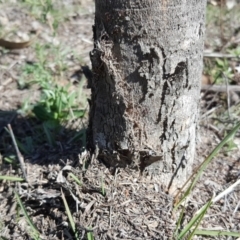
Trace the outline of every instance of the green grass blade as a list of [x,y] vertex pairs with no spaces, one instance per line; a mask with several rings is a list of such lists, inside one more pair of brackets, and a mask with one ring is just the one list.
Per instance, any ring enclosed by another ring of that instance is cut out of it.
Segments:
[[23,144],[17,139],[16,140],[17,146],[19,147],[20,151],[24,152],[24,154],[29,154],[30,153],[26,146]]
[[86,111],[87,110],[75,110],[77,109],[73,110],[74,117],[77,118],[77,117],[81,118],[85,115]]
[[26,219],[29,225],[30,226],[33,233],[34,238],[36,239],[40,239],[39,236],[40,234],[38,230],[30,218],[20,198],[17,192],[15,191],[14,190],[15,196],[16,198],[18,203],[21,208]]
[[[193,179],[192,183],[190,185],[184,194],[182,198],[175,207],[174,209],[175,211],[186,198],[194,187],[196,183],[200,177],[202,173],[206,168],[213,158],[228,141],[235,135],[237,131],[240,127],[240,123],[238,123],[230,132],[217,146],[211,153],[198,168],[185,183],[177,195],[178,196],[181,191],[182,193],[183,188],[186,186],[189,181]],[[193,178],[195,174],[196,174],[195,178]]]
[[207,204],[204,205],[197,215],[194,216],[191,220],[184,228],[178,236],[177,239],[179,240],[183,238],[191,229],[198,221],[200,221],[212,203],[211,199]]
[[29,136],[25,138],[27,146],[28,152],[31,153],[33,152],[34,148],[33,141],[32,137],[29,137]]
[[240,233],[238,232],[220,231],[222,230],[209,230],[199,229],[195,231],[195,235],[211,236],[217,237],[221,236],[225,236],[240,237]]
[[44,122],[43,125],[44,132],[47,138],[48,142],[48,144],[52,147],[54,144],[54,142],[51,132],[50,132],[46,122]]
[[6,157],[5,156],[3,160],[8,163],[11,164],[15,165],[14,166],[18,165],[18,164],[17,160],[16,160],[14,155],[10,155],[12,156]]
[[182,221],[185,210],[185,206],[183,206],[182,210],[178,219],[178,220],[176,224],[176,229],[174,233],[174,236],[177,236],[178,235],[178,231],[180,227],[180,225]]
[[24,179],[19,177],[11,176],[4,175],[0,175],[0,180],[12,181],[19,182],[24,181]]
[[87,239],[90,240],[94,240],[93,231],[92,233],[91,228],[87,229],[89,230],[87,233]]
[[73,173],[69,173],[69,176],[75,180],[77,184],[81,186],[82,184],[81,182]]
[[86,129],[82,129],[74,135],[68,142],[68,144],[73,142],[76,141],[80,140],[82,141],[82,145],[85,146],[86,146]]
[[198,213],[200,214],[200,216],[196,224],[194,229],[190,235],[188,239],[189,240],[191,240],[195,234],[196,231],[202,219],[205,215],[208,209],[211,205],[212,204],[212,200],[210,200],[206,205],[206,207],[204,207],[202,212]]
[[77,234],[75,223],[70,210],[67,202],[63,192],[61,190],[62,194],[62,197],[64,204],[67,214],[71,227],[74,233],[76,239],[78,239],[78,232]]

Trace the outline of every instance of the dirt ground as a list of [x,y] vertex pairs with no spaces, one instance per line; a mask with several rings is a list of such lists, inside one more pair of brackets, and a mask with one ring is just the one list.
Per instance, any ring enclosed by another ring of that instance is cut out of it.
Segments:
[[[9,123],[17,140],[24,145],[20,150],[25,163],[28,182],[0,181],[0,239],[36,239],[26,217],[20,209],[16,201],[15,192],[19,194],[26,211],[40,233],[39,239],[75,239],[63,202],[65,197],[72,214],[79,239],[99,239],[172,239],[177,215],[172,213],[173,199],[163,192],[157,180],[129,169],[118,169],[113,173],[91,155],[91,165],[88,165],[89,153],[84,150],[85,144],[83,136],[79,141],[71,140],[86,134],[87,116],[80,120],[70,121],[61,127],[56,134],[54,146],[46,140],[41,129],[42,123],[26,113],[24,102],[36,103],[40,98],[41,87],[20,87],[23,79],[23,64],[39,62],[36,44],[45,44],[56,48],[65,56],[63,60],[56,62],[54,54],[48,58],[47,65],[62,87],[70,84],[70,88],[75,90],[82,86],[86,99],[89,94],[81,66],[90,66],[89,53],[93,49],[92,28],[94,17],[94,2],[90,0],[78,0],[56,1],[56,5],[61,17],[46,15],[43,22],[37,10],[39,6],[31,7],[25,1],[11,0],[2,0],[0,4],[0,38],[7,36],[7,40],[20,42],[33,40],[28,48],[9,50],[0,47],[0,175],[23,176],[17,161],[9,163],[8,159],[17,159],[13,142],[5,126]],[[209,68],[205,67],[203,78],[204,89],[202,93],[199,134],[197,144],[195,168],[201,163],[234,125],[239,121],[239,110],[240,94],[235,90],[226,92],[225,83],[222,91],[206,90],[209,84],[213,83],[214,79],[209,73]],[[204,173],[189,199],[183,225],[187,223],[191,216],[213,196],[217,195],[239,179],[240,175],[240,135],[236,134],[234,140],[222,149]],[[240,11],[240,7],[237,3],[231,13],[221,17],[217,12],[210,12],[208,16],[205,49],[206,54],[229,54],[225,49],[239,47],[240,29],[239,15],[234,15],[234,11]],[[240,232],[240,189],[238,185],[234,190],[211,207],[202,221],[200,228],[213,229],[221,231],[226,230]],[[232,72],[230,85],[239,86],[239,71],[235,70],[240,63],[239,59],[233,57],[228,62]],[[210,7],[220,8],[219,1],[210,1]],[[58,72],[60,63],[67,67],[65,71]],[[206,66],[211,61],[212,57],[203,59]],[[80,180],[80,185],[73,180],[72,173]],[[237,238],[219,236],[215,239],[235,239]],[[58,27],[53,26],[57,17]],[[205,239],[198,236],[193,239]],[[87,104],[83,105],[87,111]]]

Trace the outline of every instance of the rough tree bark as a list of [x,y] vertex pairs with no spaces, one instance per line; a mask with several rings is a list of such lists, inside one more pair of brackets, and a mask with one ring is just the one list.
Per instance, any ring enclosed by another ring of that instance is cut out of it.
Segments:
[[176,188],[183,183],[191,172],[191,168],[194,158],[200,94],[200,82],[202,70],[203,44],[206,0],[99,0],[95,0],[96,7],[94,33],[94,48],[90,55],[92,63],[93,77],[90,85],[92,92],[90,115],[90,140],[93,146],[98,146],[102,160],[111,166],[124,166],[130,164],[159,177],[163,186]]

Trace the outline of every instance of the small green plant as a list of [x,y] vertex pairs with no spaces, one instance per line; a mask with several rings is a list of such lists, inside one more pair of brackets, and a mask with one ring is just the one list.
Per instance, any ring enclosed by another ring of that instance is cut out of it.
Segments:
[[236,47],[238,48],[229,49],[226,51],[233,55],[237,57],[240,57],[240,46]]
[[51,120],[55,120],[59,122],[62,120],[68,120],[71,118],[79,117],[83,117],[84,115],[84,110],[78,110],[79,107],[75,105],[76,92],[69,93],[67,87],[63,87],[55,85],[53,88],[44,89],[42,90],[43,94],[41,99],[40,102],[35,105],[33,109],[33,112],[37,118],[43,121]]
[[54,48],[53,46],[51,53],[54,57],[55,68],[56,74],[63,75],[63,72],[68,69],[66,62],[63,60],[66,59],[68,55],[71,51],[68,47],[64,46],[65,47],[59,46],[55,46]]
[[35,51],[38,62],[39,65],[42,66],[43,69],[45,69],[47,64],[47,60],[49,55],[50,50],[51,52],[51,47],[53,47],[49,44],[42,44],[36,43],[35,47]]
[[50,61],[53,69],[55,73],[61,75],[63,71],[64,71],[67,69],[67,65],[65,61],[65,60],[70,52],[71,54],[71,50],[68,47],[60,45],[55,46],[52,44],[46,44],[40,45],[42,44],[36,44],[35,49],[35,50],[39,64],[46,68]]
[[22,0],[23,4],[24,4],[29,7],[30,11],[31,11],[33,16],[34,16],[39,20],[44,23],[48,23],[49,25],[52,29],[54,32],[58,28],[59,24],[63,19],[64,16],[63,11],[61,11],[55,8],[54,4],[54,0]]
[[20,89],[28,87],[34,84],[38,84],[43,88],[48,88],[51,84],[53,81],[51,73],[44,67],[44,65],[37,63],[33,63],[35,64],[27,64],[23,67],[22,72],[23,72],[21,77],[19,81],[18,82]]
[[69,50],[60,46],[53,46],[49,44],[44,44],[42,45],[37,43],[35,46],[35,51],[37,59],[37,62],[29,63],[25,64],[22,69],[22,74],[20,79],[18,82],[20,88],[25,88],[30,86],[34,84],[39,84],[40,87],[44,88],[48,88],[53,85],[56,76],[61,76],[63,72],[67,69],[67,64],[66,66],[65,60],[69,51]]
[[[41,121],[41,129],[34,128],[35,133],[36,133],[34,138],[27,136],[21,138],[21,144],[18,140],[19,148],[26,154],[33,152],[35,143],[47,142],[51,147],[55,145],[57,137],[59,134],[61,125],[69,123],[70,121],[84,117],[85,111],[84,109],[87,103],[85,95],[82,90],[83,86],[82,83],[77,87],[70,84],[62,84],[62,80],[64,80],[64,76],[63,72],[66,68],[65,60],[69,51],[59,46],[58,47],[47,44],[39,45],[41,44],[35,44],[35,49],[37,61],[25,64],[22,69],[22,75],[18,83],[20,88],[34,88],[40,90],[40,98],[36,101],[31,103],[31,98],[24,101],[21,108],[18,112],[25,116],[34,116]],[[82,143],[85,147],[86,141],[85,130],[75,134],[71,141],[81,138]]]
[[27,116],[31,115],[32,106],[29,99],[25,99],[22,103],[21,106],[17,111],[17,113],[23,116]]
[[233,70],[230,66],[229,61],[226,59],[221,59],[217,58],[213,61],[209,61],[209,62],[205,64],[205,70],[206,74],[212,76],[214,83],[219,84],[226,84],[226,81],[228,81],[232,79],[234,75]]
[[222,75],[220,74],[223,73],[227,79],[231,79],[234,76],[233,71],[230,66],[229,63],[230,62],[226,59],[218,59],[217,57],[216,62],[217,70],[216,74]]
[[[30,64],[26,64],[23,68],[23,73],[19,83],[20,88],[30,87],[32,85],[38,85],[42,93],[41,98],[35,105],[31,105],[27,100],[21,109],[22,113],[32,112],[38,119],[44,122],[49,122],[44,126],[44,131],[48,136],[48,141],[51,142],[49,132],[53,127],[58,125],[61,121],[68,120],[76,118],[80,118],[84,116],[85,111],[80,109],[81,103],[83,100],[84,102],[86,97],[82,96],[81,89],[78,89],[70,91],[70,84],[66,86],[59,86],[57,81],[53,79],[53,75],[55,75],[55,78],[57,73],[61,74],[62,71],[66,69],[63,58],[66,57],[67,52],[62,52],[59,47],[52,47],[51,49],[49,45],[41,45],[37,44],[35,48],[36,53],[38,62]],[[49,68],[47,59],[52,59],[53,66],[56,66],[57,72],[53,73],[51,69]]]
[[[185,207],[183,207],[176,225],[175,237],[177,240],[186,239],[190,240],[195,235],[219,236],[219,234],[223,236],[223,235],[228,236],[236,236],[240,237],[240,233],[232,232],[220,231],[216,231],[205,229],[199,230],[198,227],[201,221],[205,215],[209,207],[214,203],[227,194],[230,191],[227,189],[216,197],[208,201],[195,215],[186,226],[181,229],[180,227],[184,213]],[[185,203],[184,206],[186,205],[186,198],[189,196],[201,175],[202,173],[207,167],[212,160],[216,155],[223,147],[225,145],[233,138],[240,127],[240,123],[239,122],[217,146],[212,152],[194,172],[186,182],[175,197],[175,205],[174,212],[180,207],[182,203]],[[240,180],[239,180],[228,189],[232,190],[237,184],[240,184]],[[180,199],[179,198],[181,193],[186,186],[188,186],[187,190],[183,193]]]

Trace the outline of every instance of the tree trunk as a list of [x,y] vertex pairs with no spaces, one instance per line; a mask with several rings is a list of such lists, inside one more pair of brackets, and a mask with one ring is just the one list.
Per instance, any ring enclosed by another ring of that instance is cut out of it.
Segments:
[[196,130],[198,123],[200,92],[200,82],[202,70],[203,44],[206,0],[120,0],[95,0],[96,6],[94,33],[94,49],[90,54],[92,63],[93,77],[90,85],[92,92],[90,115],[90,140],[93,146],[97,146],[100,151],[99,155],[108,166],[123,167],[129,164],[160,178],[162,186],[175,188],[181,186],[191,172],[191,167],[193,162],[196,142]]

